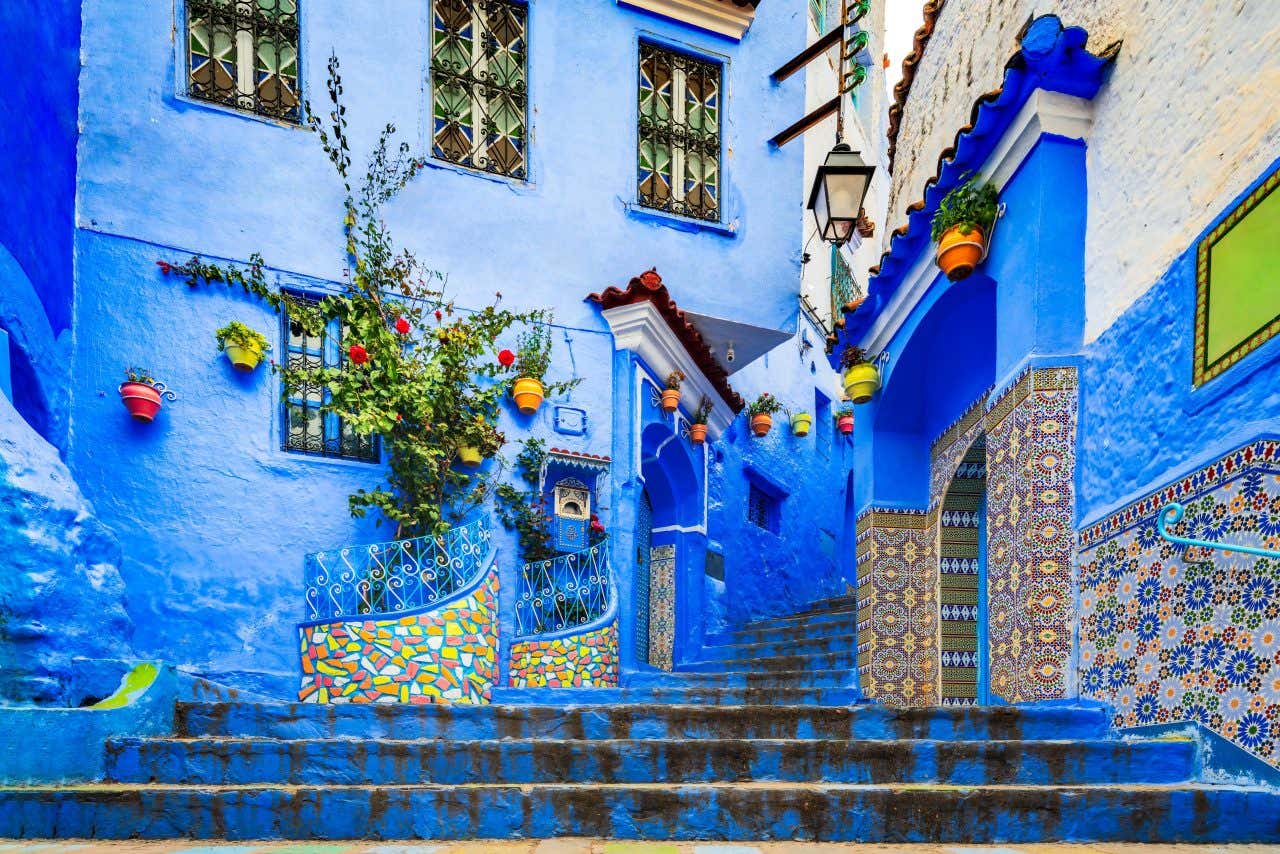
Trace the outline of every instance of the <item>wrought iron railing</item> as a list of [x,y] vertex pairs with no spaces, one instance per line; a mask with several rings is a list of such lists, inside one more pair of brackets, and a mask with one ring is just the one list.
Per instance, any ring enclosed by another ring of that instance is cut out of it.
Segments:
[[611,594],[607,541],[603,541],[585,550],[551,559],[523,564],[517,584],[516,617],[518,636],[525,637],[554,633],[593,622],[607,613],[611,605]]
[[1229,543],[1218,542],[1188,537],[1177,536],[1168,530],[1168,526],[1179,523],[1185,516],[1185,506],[1176,502],[1171,502],[1164,507],[1157,518],[1157,529],[1159,534],[1168,541],[1181,546],[1230,551],[1280,560],[1280,551]]
[[399,540],[308,554],[303,562],[307,620],[405,612],[427,607],[467,587],[478,576],[490,551],[491,530],[488,519],[483,517],[438,536]]

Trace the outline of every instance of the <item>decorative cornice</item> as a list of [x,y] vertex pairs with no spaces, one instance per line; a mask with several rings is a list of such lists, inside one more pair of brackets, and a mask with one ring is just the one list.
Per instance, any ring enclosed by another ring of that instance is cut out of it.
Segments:
[[761,0],[618,0],[618,4],[676,20],[736,40],[741,40],[754,19],[755,9]]

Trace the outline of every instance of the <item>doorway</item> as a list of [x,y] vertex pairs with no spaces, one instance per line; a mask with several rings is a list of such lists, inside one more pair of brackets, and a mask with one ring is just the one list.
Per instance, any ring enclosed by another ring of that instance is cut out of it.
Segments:
[[941,508],[938,597],[939,606],[940,698],[941,705],[985,705],[989,703],[987,669],[988,665],[985,538],[986,534],[986,436],[979,436],[967,451],[948,485]]

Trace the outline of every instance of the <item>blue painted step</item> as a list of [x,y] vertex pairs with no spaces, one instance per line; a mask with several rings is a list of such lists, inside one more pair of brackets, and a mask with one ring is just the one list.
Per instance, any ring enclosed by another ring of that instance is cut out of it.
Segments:
[[856,614],[851,611],[801,618],[780,618],[766,622],[749,624],[732,632],[727,639],[732,641],[745,643],[823,638],[833,634],[852,634],[856,632]]
[[857,635],[851,632],[846,634],[840,633],[826,634],[819,637],[795,639],[779,639],[751,642],[728,642],[704,646],[702,658],[706,660],[747,659],[785,655],[804,655],[857,650]]
[[348,739],[315,740],[120,738],[108,742],[107,779],[112,782],[214,785],[245,784],[313,785],[352,784],[401,785],[423,783],[604,783],[773,781],[853,783],[935,783],[955,785],[1020,784],[1067,785],[1110,783],[1176,783],[1192,778],[1196,748],[1191,740],[1134,742],[852,740],[596,740],[381,741]]
[[832,670],[755,671],[711,672],[706,671],[688,672],[681,671],[666,673],[649,672],[632,674],[627,677],[628,684],[636,687],[662,685],[671,686],[675,685],[732,688],[853,688],[857,682],[856,672],[851,668]]
[[635,684],[631,675],[624,677],[624,686],[620,688],[596,688],[574,689],[552,688],[494,688],[493,702],[500,704],[563,705],[602,704],[636,704],[653,703],[707,705],[800,705],[830,706],[851,705],[860,701],[860,691],[850,687],[689,687],[681,682],[682,674],[651,674],[644,685]]
[[1280,796],[1263,790],[1188,784],[1168,786],[865,786],[770,783],[698,785],[585,783],[578,785],[425,785],[409,787],[160,787],[109,785],[0,790],[0,838],[50,838],[352,839],[453,839],[579,837],[730,840],[734,839],[962,843],[1030,843],[1046,841],[1280,842]]
[[896,709],[880,706],[825,707],[815,706],[698,706],[646,704],[561,707],[545,706],[400,706],[228,703],[178,704],[176,726],[180,736],[300,739],[347,737],[370,739],[439,739],[468,740],[552,738],[595,739],[745,738],[924,739],[1095,739],[1108,734],[1108,716],[1103,709],[1063,707],[1025,708],[1003,707],[955,707]]
[[798,671],[811,672],[857,668],[856,650],[851,648],[842,651],[797,655],[785,655],[740,659],[705,660],[683,663],[675,667],[678,672],[745,672],[754,670],[766,674],[776,671],[787,672]]

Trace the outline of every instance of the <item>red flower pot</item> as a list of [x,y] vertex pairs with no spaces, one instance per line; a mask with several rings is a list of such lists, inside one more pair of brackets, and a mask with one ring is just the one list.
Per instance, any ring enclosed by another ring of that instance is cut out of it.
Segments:
[[843,415],[838,417],[837,421],[837,425],[839,432],[846,435],[852,433],[854,428],[854,417],[851,415]]
[[160,392],[150,384],[138,382],[125,382],[120,385],[118,390],[123,403],[130,414],[135,420],[149,423],[153,421],[161,406],[162,401]]

